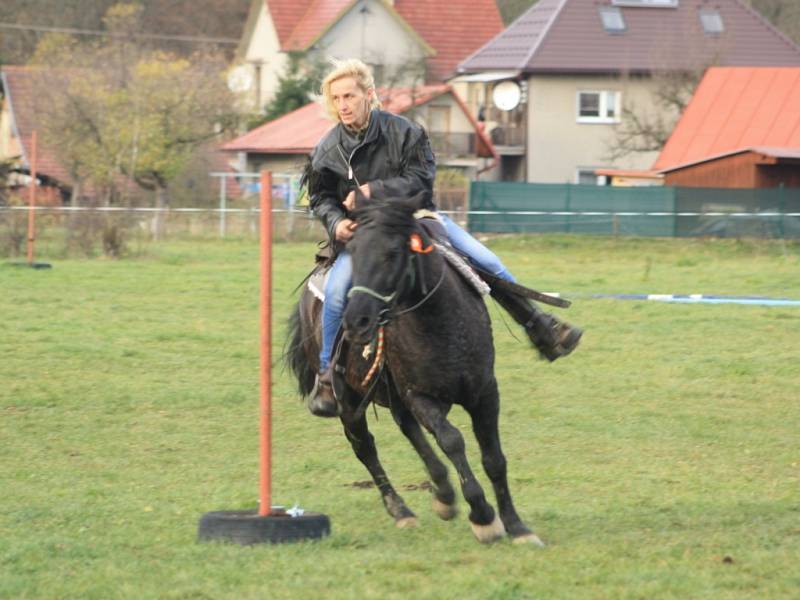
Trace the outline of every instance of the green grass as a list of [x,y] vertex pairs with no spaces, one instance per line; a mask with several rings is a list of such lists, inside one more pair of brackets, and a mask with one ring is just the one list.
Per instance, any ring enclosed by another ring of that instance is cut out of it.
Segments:
[[[351,485],[369,477],[348,446],[336,421],[312,418],[298,400],[288,373],[278,368],[274,390],[274,502],[325,512],[332,519],[333,535],[321,542],[247,548],[195,542],[198,518],[206,511],[255,508],[258,492],[258,247],[251,241],[185,241],[147,247],[131,260],[54,260],[50,272],[0,265],[0,491],[0,598],[649,598],[796,598],[800,584],[796,561],[800,553],[800,406],[800,308],[686,305],[590,299],[592,293],[670,293],[755,294],[800,298],[800,247],[791,243],[562,237],[501,237],[490,242],[520,279],[540,289],[573,293],[578,300],[564,315],[587,329],[582,347],[573,356],[550,365],[537,361],[493,305],[501,398],[501,432],[517,509],[548,545],[545,550],[502,542],[482,547],[472,537],[464,514],[445,524],[431,513],[421,464],[384,409],[368,415],[386,470],[421,521],[416,530],[395,530],[375,491]],[[314,244],[281,244],[275,247],[275,355],[280,353],[293,290],[308,268]],[[456,407],[452,418],[464,433],[473,466],[486,484],[464,412]]]

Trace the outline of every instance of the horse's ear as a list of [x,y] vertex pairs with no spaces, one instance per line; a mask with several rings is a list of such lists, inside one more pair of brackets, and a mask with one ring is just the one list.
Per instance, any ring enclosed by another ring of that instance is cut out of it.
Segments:
[[423,191],[411,197],[394,201],[400,204],[412,214],[417,211],[425,207],[428,199],[428,192]]

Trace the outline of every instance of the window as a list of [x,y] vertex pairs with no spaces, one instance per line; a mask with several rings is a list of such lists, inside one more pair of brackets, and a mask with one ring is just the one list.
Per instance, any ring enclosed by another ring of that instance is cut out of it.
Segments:
[[679,4],[679,0],[612,0],[612,5],[617,6],[640,7],[677,8]]
[[582,185],[606,185],[607,181],[606,176],[596,174],[596,168],[578,167],[576,170],[575,183]]
[[701,9],[699,12],[699,19],[706,34],[711,35],[718,35],[724,32],[724,25],[719,11],[715,9]]
[[626,30],[625,22],[620,8],[611,6],[600,6],[599,9],[600,16],[605,30],[610,33],[620,33]]
[[615,123],[619,121],[621,111],[620,92],[612,91],[583,91],[578,92],[577,121],[580,123]]

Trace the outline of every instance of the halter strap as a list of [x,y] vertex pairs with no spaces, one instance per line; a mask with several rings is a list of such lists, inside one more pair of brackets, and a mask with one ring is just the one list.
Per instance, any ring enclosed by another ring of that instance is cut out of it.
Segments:
[[354,286],[347,292],[347,298],[350,299],[354,294],[359,293],[363,293],[373,297],[383,302],[387,305],[391,303],[397,294],[397,290],[386,296],[381,295],[370,288],[363,286]]

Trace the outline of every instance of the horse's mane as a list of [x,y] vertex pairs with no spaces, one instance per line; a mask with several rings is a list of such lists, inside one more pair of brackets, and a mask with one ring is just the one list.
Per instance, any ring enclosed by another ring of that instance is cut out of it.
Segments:
[[363,205],[359,206],[355,212],[355,217],[360,227],[378,229],[404,235],[408,235],[414,231],[416,226],[416,221],[413,216],[413,211],[400,200],[394,201],[390,199],[374,198],[376,199],[365,200]]

